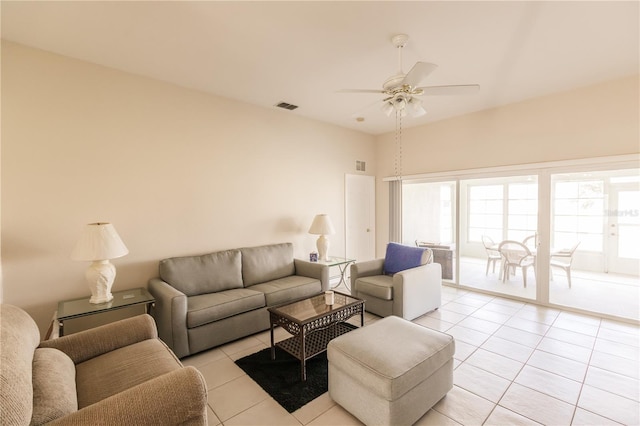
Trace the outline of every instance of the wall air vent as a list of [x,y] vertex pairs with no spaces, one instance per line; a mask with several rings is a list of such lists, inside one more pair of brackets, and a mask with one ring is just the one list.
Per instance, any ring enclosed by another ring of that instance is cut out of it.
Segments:
[[276,104],[277,107],[289,110],[294,110],[298,108],[298,107],[299,106],[284,102],[279,102],[281,103]]
[[366,162],[362,161],[356,160],[356,170],[359,171],[366,171]]

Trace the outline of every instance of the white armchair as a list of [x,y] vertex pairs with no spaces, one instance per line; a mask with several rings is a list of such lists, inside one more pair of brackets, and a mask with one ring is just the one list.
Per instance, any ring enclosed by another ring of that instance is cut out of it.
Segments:
[[352,264],[350,269],[351,277],[351,295],[365,300],[365,310],[383,317],[394,315],[408,320],[412,320],[438,308],[441,306],[441,290],[442,278],[441,265],[437,263],[429,263],[416,267],[404,270],[391,275],[384,275],[384,258]]

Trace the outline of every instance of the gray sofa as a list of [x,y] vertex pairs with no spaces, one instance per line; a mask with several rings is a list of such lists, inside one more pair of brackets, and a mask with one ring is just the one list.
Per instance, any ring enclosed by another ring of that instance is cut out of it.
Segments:
[[180,358],[268,329],[270,325],[267,308],[320,293],[329,289],[329,269],[326,265],[308,262],[293,258],[293,247],[291,242],[254,247],[242,248],[216,252],[199,256],[177,257],[161,260],[159,266],[159,277],[149,280],[149,290],[156,300],[153,312],[158,328],[159,336],[173,351]]
[[59,338],[40,342],[40,333],[33,319],[24,310],[12,305],[0,304],[0,425],[36,425],[43,424],[82,425],[207,425],[207,386],[201,373],[193,367],[184,367],[167,346],[158,339],[153,319],[148,315],[137,316]]

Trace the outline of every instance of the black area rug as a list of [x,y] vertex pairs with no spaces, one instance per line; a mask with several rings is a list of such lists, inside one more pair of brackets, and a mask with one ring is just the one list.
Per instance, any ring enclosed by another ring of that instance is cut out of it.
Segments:
[[328,376],[326,351],[306,361],[306,374],[307,378],[306,382],[301,382],[301,362],[280,348],[276,348],[276,359],[271,361],[271,349],[267,348],[256,353],[237,360],[236,364],[241,368],[286,410],[291,413],[328,391]]

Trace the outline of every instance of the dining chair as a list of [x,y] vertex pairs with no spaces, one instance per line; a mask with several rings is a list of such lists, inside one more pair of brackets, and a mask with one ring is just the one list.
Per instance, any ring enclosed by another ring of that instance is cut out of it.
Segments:
[[[498,248],[503,258],[503,263],[502,278],[504,283],[509,277],[511,270],[515,270],[518,267],[522,269],[524,287],[526,288],[527,284],[527,269],[532,266],[535,266],[535,256],[531,252],[528,247],[519,241],[509,240],[505,240],[499,244]],[[535,276],[535,267],[534,268],[534,278]]]
[[495,266],[497,262],[502,260],[502,256],[499,251],[497,247],[498,247],[495,243],[491,237],[484,235],[481,238],[486,252],[488,257],[487,260],[486,272],[485,275],[488,275],[488,271],[491,264],[492,266],[492,272],[495,273]]
[[[569,288],[571,288],[571,266],[573,258],[573,254],[581,242],[579,242],[569,249],[565,249],[551,253],[550,258],[550,266],[560,268],[564,270],[566,274]],[[552,268],[550,268],[550,275],[552,281],[553,279]]]
[[527,237],[523,240],[523,244],[529,248],[531,250],[535,250],[537,247],[537,234],[535,234]]

